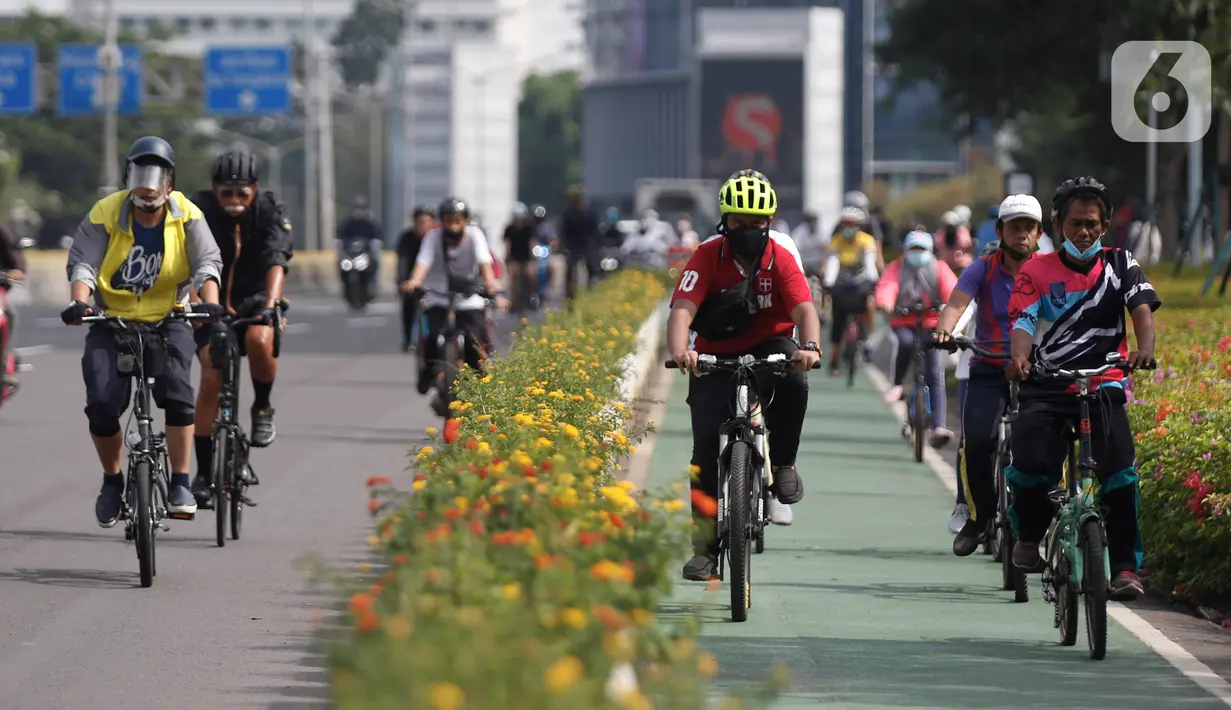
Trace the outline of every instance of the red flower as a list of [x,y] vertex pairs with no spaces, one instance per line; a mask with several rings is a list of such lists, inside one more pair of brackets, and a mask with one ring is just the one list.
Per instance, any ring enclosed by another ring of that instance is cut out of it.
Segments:
[[712,518],[716,517],[717,511],[717,503],[715,499],[698,489],[691,489],[691,499],[693,508],[702,516]]
[[443,434],[444,441],[448,444],[452,444],[457,441],[461,424],[461,420],[457,418],[449,418],[446,422]]

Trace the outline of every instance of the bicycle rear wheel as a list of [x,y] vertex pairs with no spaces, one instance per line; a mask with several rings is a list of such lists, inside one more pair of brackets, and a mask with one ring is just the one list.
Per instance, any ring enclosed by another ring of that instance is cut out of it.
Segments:
[[1005,471],[1005,463],[1008,459],[1007,442],[1003,442],[1001,450],[997,454],[995,471],[998,496],[998,505],[996,517],[996,530],[997,548],[1002,569],[1002,589],[1014,591],[1014,603],[1023,603],[1029,600],[1028,582],[1025,571],[1012,564],[1012,550],[1017,542],[1010,518],[1010,507],[1011,503]]
[[1071,579],[1072,564],[1062,553],[1057,552],[1053,560],[1052,571],[1055,580],[1057,573],[1062,573],[1065,580],[1063,584],[1058,584],[1055,590],[1056,596],[1055,622],[1060,631],[1060,642],[1062,646],[1075,646],[1077,635],[1078,608],[1077,589],[1078,580]]
[[750,474],[750,447],[745,441],[737,441],[732,444],[728,482],[729,487],[727,540],[730,566],[731,616],[734,622],[746,621],[750,605],[750,564],[749,543],[751,524],[752,500],[749,488]]
[[152,586],[154,574],[154,557],[155,551],[153,510],[151,486],[152,482],[152,471],[150,462],[143,458],[134,463],[132,479],[136,488],[134,513],[136,530],[136,541],[141,587],[146,588]]
[[230,505],[230,531],[232,540],[239,540],[242,529],[242,525],[245,493],[247,480],[248,454],[248,447],[245,441],[240,440],[232,453],[229,501]]
[[228,490],[230,483],[230,475],[229,468],[231,459],[230,448],[230,434],[225,430],[221,429],[214,435],[214,452],[212,472],[212,492],[216,521],[216,546],[221,547],[225,546],[228,509]]
[[848,387],[853,387],[855,379],[858,356],[858,332],[852,325],[852,330],[847,333],[842,344],[842,356],[847,372],[847,383]]
[[1086,617],[1086,628],[1090,657],[1095,660],[1102,660],[1106,657],[1107,641],[1107,607],[1109,582],[1106,576],[1105,561],[1106,550],[1103,541],[1102,527],[1098,521],[1092,519],[1083,524],[1081,536],[1084,561],[1083,571],[1084,575],[1082,587]]

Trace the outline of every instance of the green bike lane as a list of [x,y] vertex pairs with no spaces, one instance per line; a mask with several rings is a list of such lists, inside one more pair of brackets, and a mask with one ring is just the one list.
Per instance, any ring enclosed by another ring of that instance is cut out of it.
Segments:
[[[927,465],[914,462],[897,420],[870,382],[860,376],[852,389],[821,374],[815,374],[797,463],[806,485],[806,498],[794,507],[794,524],[769,529],[765,553],[753,557],[752,605],[747,623],[729,621],[729,587],[680,581],[661,614],[665,620],[695,613],[704,621],[702,646],[716,655],[720,669],[714,691],[719,692],[764,680],[775,661],[791,668],[791,686],[774,708],[940,709],[1111,708],[1121,710],[1225,707],[1113,620],[1107,658],[1099,663],[1088,658],[1083,627],[1076,647],[1062,648],[1052,623],[1053,607],[1042,600],[1038,574],[1030,577],[1030,602],[1014,605],[1011,593],[1000,590],[998,565],[982,554],[963,559],[951,554],[952,537],[943,526],[953,498]],[[651,490],[685,480],[691,444],[685,378],[676,376],[660,420],[646,484]]]

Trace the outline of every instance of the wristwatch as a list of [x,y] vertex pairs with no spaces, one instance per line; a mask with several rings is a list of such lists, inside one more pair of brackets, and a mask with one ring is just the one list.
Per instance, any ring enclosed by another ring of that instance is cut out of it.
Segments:
[[820,346],[815,342],[806,342],[801,348],[802,350],[814,352],[820,352]]

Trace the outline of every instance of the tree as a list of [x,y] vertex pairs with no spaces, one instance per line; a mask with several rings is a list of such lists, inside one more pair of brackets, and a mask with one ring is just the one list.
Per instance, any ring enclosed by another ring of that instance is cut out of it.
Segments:
[[346,84],[353,89],[365,85],[372,85],[378,80],[381,68],[388,52],[397,45],[407,19],[408,7],[395,0],[358,0],[350,16],[342,23],[332,41],[336,51],[336,58]]
[[[1187,38],[1192,18],[1176,11],[1186,0],[1094,0],[1078,3],[1061,0],[1035,0],[1030,3],[1006,3],[1001,0],[971,0],[959,4],[947,0],[905,0],[890,17],[891,37],[877,49],[881,61],[894,67],[899,85],[920,79],[937,84],[946,105],[955,115],[989,117],[999,126],[1016,127],[1022,145],[1016,157],[1020,165],[1037,173],[1041,187],[1073,175],[1095,173],[1115,190],[1114,198],[1141,193],[1144,186],[1144,145],[1122,141],[1111,128],[1111,112],[1106,65],[1115,48],[1127,40]],[[1181,144],[1160,144],[1159,179],[1163,234],[1170,252],[1178,239],[1180,175],[1184,153]],[[1200,0],[1228,15],[1221,0]],[[1047,198],[1046,186],[1038,192]]]
[[577,74],[573,72],[560,72],[548,75],[531,75],[525,79],[519,109],[519,197],[526,204],[541,203],[555,209],[564,207],[568,186],[581,182],[581,146],[580,142],[581,96]]
[[[7,118],[0,122],[0,133],[8,150],[18,162],[16,194],[0,193],[5,201],[20,195],[41,212],[44,219],[42,243],[54,243],[62,234],[70,234],[98,197],[97,190],[101,171],[102,117],[59,118],[55,115],[54,100],[45,100],[39,115],[27,118]],[[189,185],[199,186],[198,176],[205,177],[211,156],[204,152],[206,140],[192,134],[191,123],[202,114],[200,93],[195,93],[172,106],[148,100],[142,116],[121,118],[119,126],[119,150],[124,152],[130,142],[143,135],[161,135],[176,149],[178,188],[189,189]],[[0,26],[0,41],[33,41],[37,44],[40,64],[55,66],[58,44],[69,42],[101,43],[99,34],[62,18],[46,16],[33,12],[20,19]],[[155,54],[145,51],[146,66],[161,74],[200,70],[189,61]]]

